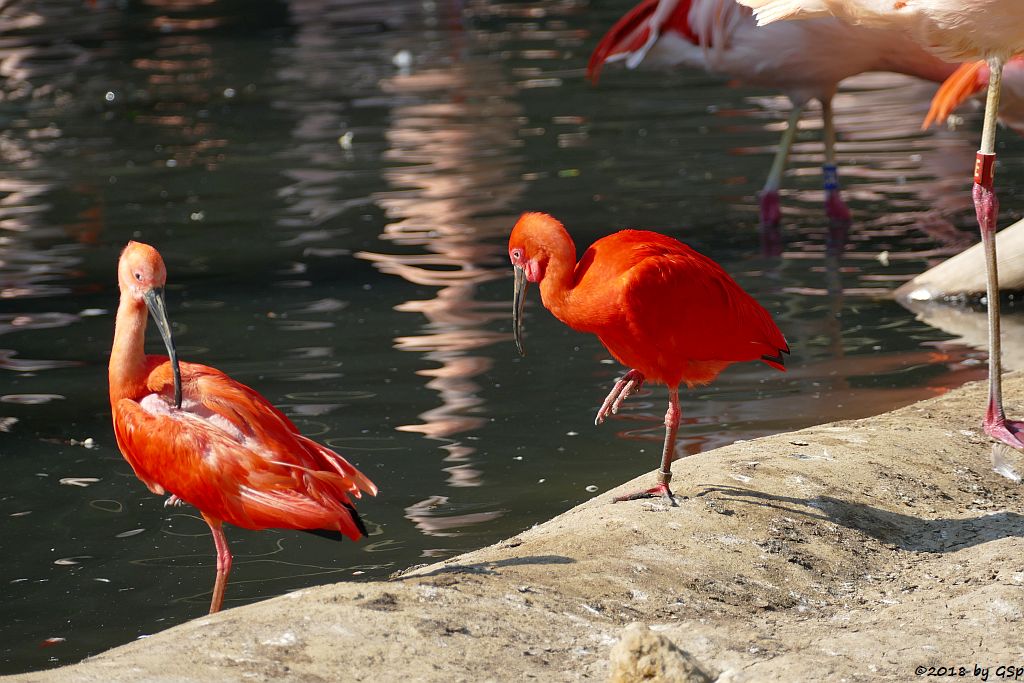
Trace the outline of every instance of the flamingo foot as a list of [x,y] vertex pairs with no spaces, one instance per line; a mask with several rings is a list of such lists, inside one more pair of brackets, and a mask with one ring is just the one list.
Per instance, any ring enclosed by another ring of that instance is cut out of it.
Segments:
[[983,429],[989,436],[1015,449],[1024,450],[1024,422],[1007,420],[1001,408],[994,403],[990,403],[983,425]]
[[852,219],[850,211],[841,197],[840,189],[827,189],[825,202],[826,212],[829,224],[826,241],[826,250],[830,253],[841,253],[845,248]]
[[826,190],[825,203],[826,215],[830,222],[849,225],[852,220],[852,214],[842,198],[840,190],[837,188]]
[[678,507],[677,498],[670,489],[668,483],[663,482],[649,489],[613,498],[613,502],[619,502],[649,498],[664,497],[668,499],[672,506]]
[[1024,434],[1024,422],[1016,421],[1010,421],[1005,419],[1001,422],[993,423],[985,422],[983,426],[986,434],[995,439],[1015,449],[1024,450],[1024,440],[1021,439]]
[[762,227],[767,226],[778,227],[781,222],[781,204],[778,190],[767,190],[761,192],[759,196],[760,212],[760,219]]
[[760,224],[759,228],[761,240],[762,253],[766,256],[779,256],[782,252],[782,238],[780,226],[781,222],[781,205],[778,191],[764,191],[759,195],[760,211]]
[[633,368],[619,379],[603,403],[595,418],[595,425],[601,424],[609,415],[616,414],[623,401],[632,393],[638,392],[641,388],[645,379],[643,374]]
[[164,507],[182,507],[187,503],[173,494],[164,501]]

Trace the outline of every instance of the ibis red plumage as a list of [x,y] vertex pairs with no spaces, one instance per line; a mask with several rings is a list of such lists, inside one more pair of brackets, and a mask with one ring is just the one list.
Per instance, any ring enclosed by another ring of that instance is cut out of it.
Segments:
[[[131,241],[121,254],[118,266],[120,298],[109,365],[109,394],[117,445],[139,479],[155,494],[170,494],[169,503],[185,502],[197,508],[211,529],[217,552],[217,573],[209,612],[219,611],[233,560],[222,528],[224,522],[250,529],[280,528],[310,530],[357,540],[368,532],[349,498],[377,492],[377,487],[339,454],[301,435],[295,425],[261,395],[211,366],[178,362],[164,299],[166,268],[158,251],[149,245]],[[145,355],[144,343],[148,314],[152,314],[169,355]]]
[[617,411],[623,400],[647,382],[667,385],[670,399],[665,419],[666,432],[658,486],[617,500],[663,495],[675,502],[669,485],[680,414],[678,395],[680,383],[691,387],[710,383],[731,363],[758,360],[784,371],[784,354],[789,354],[789,346],[768,312],[748,294],[719,265],[672,237],[649,231],[624,230],[597,240],[576,263],[576,245],[560,222],[544,213],[526,213],[519,219],[509,238],[508,251],[515,273],[514,328],[518,348],[522,354],[522,314],[528,282],[538,282],[544,307],[570,328],[595,334],[612,356],[629,370],[615,385],[596,415],[596,424]]

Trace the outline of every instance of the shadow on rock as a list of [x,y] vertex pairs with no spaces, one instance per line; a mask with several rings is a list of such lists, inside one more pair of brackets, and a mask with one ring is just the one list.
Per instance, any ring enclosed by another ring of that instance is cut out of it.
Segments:
[[1008,537],[1024,537],[1024,515],[1005,511],[973,517],[953,519],[929,519],[911,515],[897,513],[860,503],[824,496],[806,498],[776,495],[740,487],[716,485],[708,487],[693,497],[698,498],[715,493],[722,494],[715,502],[749,504],[775,509],[793,516],[831,522],[872,537],[883,543],[914,552],[946,553]]
[[571,564],[577,562],[573,558],[557,555],[539,555],[531,556],[508,558],[500,560],[469,564],[457,564],[444,566],[427,573],[415,573],[416,569],[412,568],[405,574],[394,577],[398,580],[407,579],[415,579],[446,574],[471,574],[496,575],[501,573],[495,570],[505,567],[525,565]]

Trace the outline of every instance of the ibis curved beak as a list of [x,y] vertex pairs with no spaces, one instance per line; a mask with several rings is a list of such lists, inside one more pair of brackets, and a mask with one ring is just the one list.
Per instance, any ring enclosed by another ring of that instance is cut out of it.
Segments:
[[182,400],[181,379],[179,364],[167,314],[163,287],[149,289],[143,293],[143,297],[148,308],[153,317],[169,356],[173,374],[175,407],[180,409]]
[[526,356],[523,344],[522,333],[522,322],[526,291],[528,282],[523,268],[516,266],[514,268],[514,296],[513,317],[514,335],[517,348],[521,356]]

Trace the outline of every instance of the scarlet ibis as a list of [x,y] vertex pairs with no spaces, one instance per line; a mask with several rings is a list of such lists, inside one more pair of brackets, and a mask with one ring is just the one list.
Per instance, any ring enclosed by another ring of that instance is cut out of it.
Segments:
[[[308,530],[340,539],[342,534],[355,541],[368,533],[348,496],[376,495],[377,487],[339,454],[301,435],[291,421],[257,392],[212,367],[178,361],[164,298],[166,267],[156,248],[130,241],[119,258],[118,271],[120,298],[109,365],[109,394],[117,445],[139,479],[156,495],[172,494],[166,505],[186,502],[198,509],[211,529],[217,553],[217,572],[209,613],[219,611],[233,560],[222,527],[223,521],[248,529],[280,528]],[[143,354],[148,313],[152,315],[167,350],[168,356]]]
[[986,257],[989,336],[989,398],[982,427],[990,436],[1014,448],[1024,448],[1024,422],[1007,420],[1002,402],[999,288],[994,234],[998,217],[998,199],[994,191],[995,140],[1003,67],[1007,61],[1024,50],[1024,2],[1017,0],[898,0],[736,0],[742,4],[754,8],[759,25],[790,18],[812,18],[831,14],[851,23],[902,30],[941,57],[958,61],[982,59],[988,62],[990,72],[982,136],[974,167],[973,197]]
[[784,356],[790,347],[767,311],[739,286],[718,264],[673,238],[651,231],[624,230],[599,239],[587,249],[577,264],[574,241],[559,221],[545,213],[524,213],[510,234],[508,251],[515,277],[513,316],[515,339],[519,352],[523,355],[522,314],[528,282],[538,282],[543,304],[556,318],[577,331],[594,333],[615,359],[630,369],[616,384],[597,412],[595,423],[600,424],[647,381],[668,386],[669,402],[665,418],[666,431],[658,484],[653,488],[615,499],[626,500],[663,495],[676,504],[669,485],[680,414],[678,395],[681,382],[690,387],[711,383],[727,366],[740,361],[760,361],[784,371]]
[[750,10],[732,0],[644,0],[619,20],[603,37],[589,59],[588,74],[595,82],[604,64],[622,61],[630,68],[641,66],[685,66],[724,76],[749,84],[781,90],[791,102],[789,120],[759,199],[763,235],[768,252],[780,249],[778,227],[781,218],[779,189],[801,115],[811,99],[821,102],[824,132],[824,180],[826,215],[841,236],[851,216],[841,196],[835,157],[835,131],[832,104],[840,80],[867,71],[893,71],[940,82],[954,71],[955,66],[938,59],[896,30],[857,27],[833,18],[757,28]]

